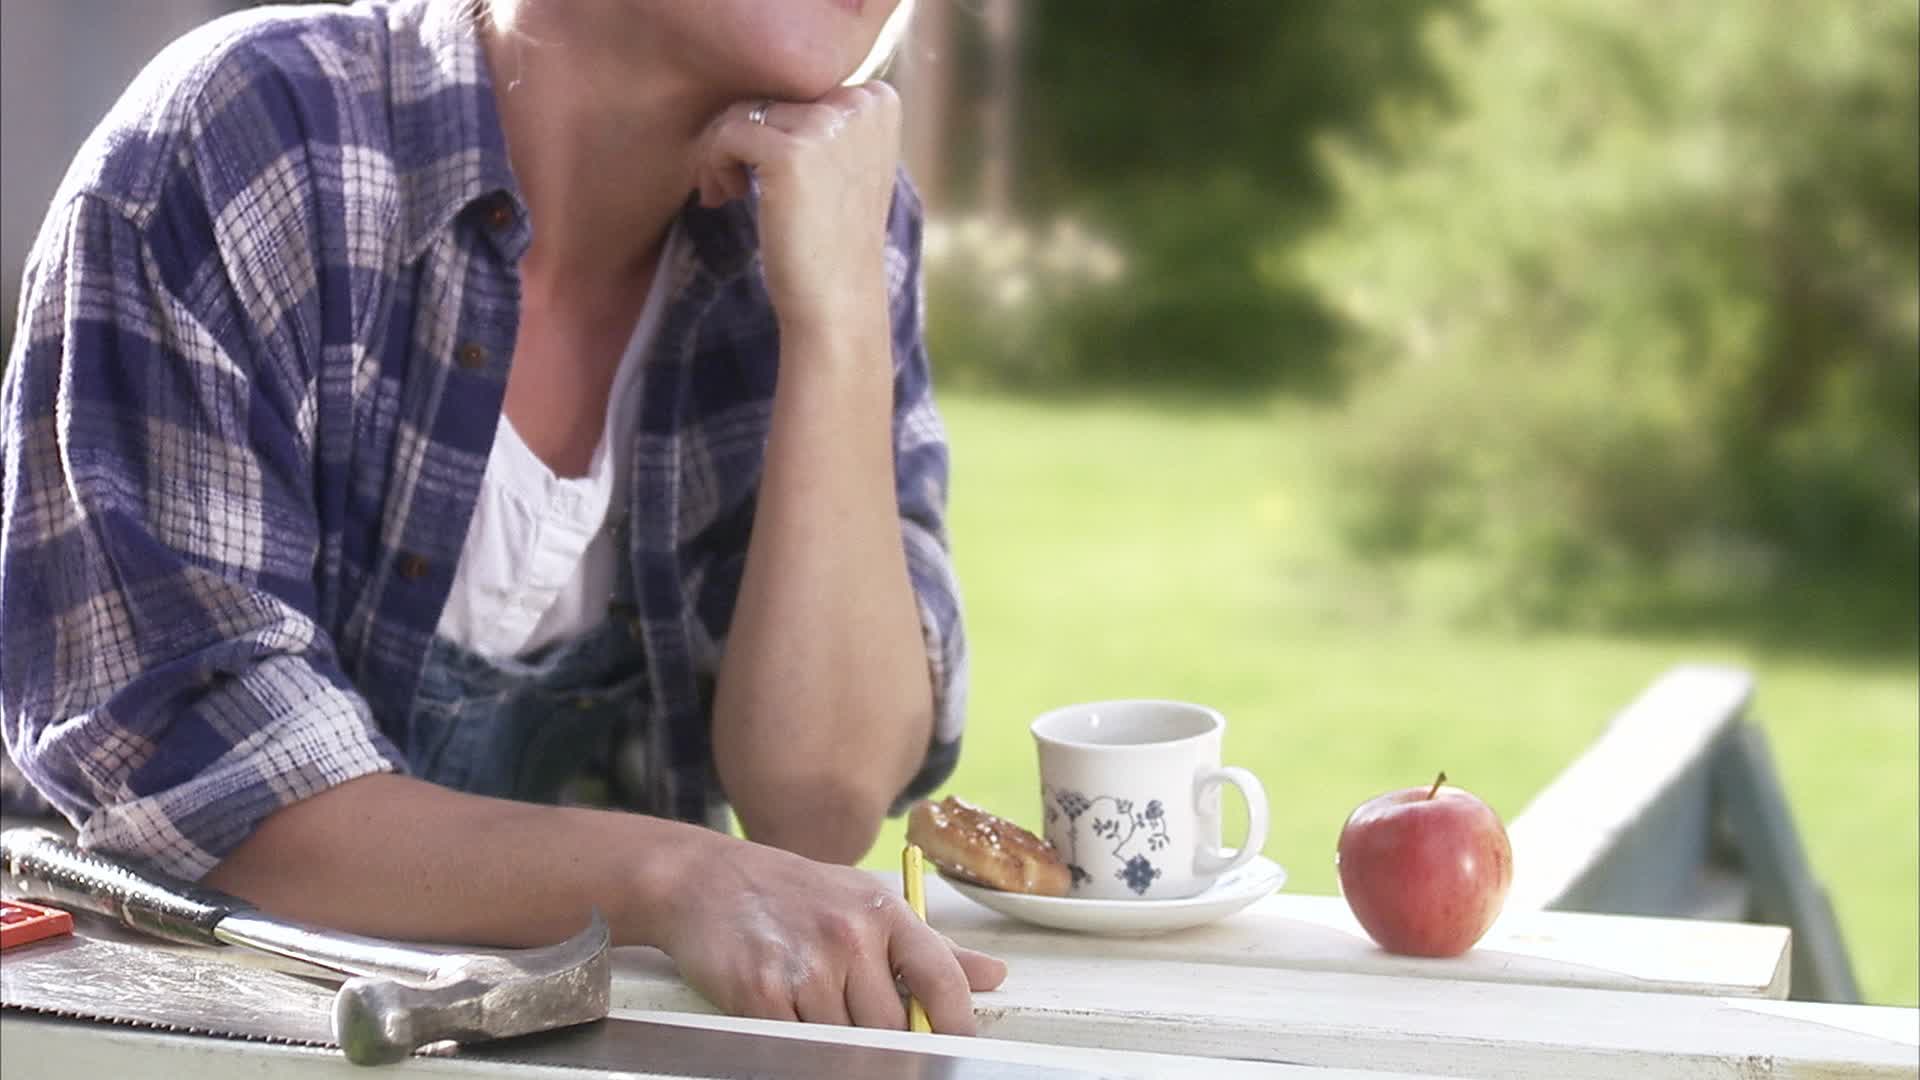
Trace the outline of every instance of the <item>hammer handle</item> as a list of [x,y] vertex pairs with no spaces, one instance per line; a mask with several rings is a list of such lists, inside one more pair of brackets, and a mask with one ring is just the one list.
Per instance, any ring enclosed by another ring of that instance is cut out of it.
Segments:
[[42,829],[18,828],[0,832],[0,878],[7,895],[86,910],[112,918],[131,928],[181,944],[222,945],[214,933],[215,926],[229,915],[252,910],[246,902],[212,889],[185,882],[160,873],[140,870],[79,848]]

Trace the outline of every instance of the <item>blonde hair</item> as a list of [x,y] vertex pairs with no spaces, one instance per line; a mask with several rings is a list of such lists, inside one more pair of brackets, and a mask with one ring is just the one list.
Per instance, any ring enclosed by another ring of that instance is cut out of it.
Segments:
[[905,38],[911,19],[916,0],[899,0],[898,4],[882,27],[868,56],[846,81],[845,85],[856,85],[878,77],[890,65]]
[[[883,25],[869,54],[845,81],[844,85],[856,85],[876,78],[886,70],[894,59],[907,34],[916,0],[901,0]],[[525,0],[443,0],[443,9],[451,15],[454,23],[472,27],[494,16],[493,8],[502,4],[517,4]]]

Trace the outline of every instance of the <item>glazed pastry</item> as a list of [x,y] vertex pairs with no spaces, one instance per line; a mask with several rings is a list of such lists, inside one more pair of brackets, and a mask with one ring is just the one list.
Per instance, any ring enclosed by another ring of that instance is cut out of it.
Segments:
[[995,889],[1051,896],[1066,896],[1070,882],[1069,869],[1052,846],[1029,831],[951,795],[940,803],[922,800],[910,810],[907,835],[942,872]]

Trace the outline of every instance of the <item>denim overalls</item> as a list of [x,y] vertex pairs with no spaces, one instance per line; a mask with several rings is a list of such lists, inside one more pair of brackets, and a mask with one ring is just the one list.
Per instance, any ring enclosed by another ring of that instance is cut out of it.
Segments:
[[[656,814],[665,809],[641,805],[647,739],[632,727],[645,723],[646,664],[637,624],[629,615],[634,593],[630,560],[622,557],[606,620],[582,637],[559,643],[528,660],[485,658],[439,636],[431,645],[410,716],[404,750],[414,775],[461,791],[532,802],[607,805]],[[618,533],[617,551],[628,552],[627,518],[622,513],[603,526]]]

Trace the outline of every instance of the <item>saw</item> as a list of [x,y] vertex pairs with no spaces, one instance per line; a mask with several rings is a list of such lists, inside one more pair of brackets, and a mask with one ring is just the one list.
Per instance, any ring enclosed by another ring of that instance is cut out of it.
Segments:
[[[184,1034],[307,1047],[335,1047],[329,1019],[335,991],[319,983],[268,969],[232,963],[196,951],[133,945],[70,934],[9,950],[0,970],[0,1023],[30,1014]],[[613,1017],[556,1031],[459,1047],[441,1043],[438,1051],[503,1064],[502,1076],[512,1076],[512,1065],[569,1068],[611,1076],[626,1074],[695,1078],[777,1077],[790,1080],[1078,1080],[1097,1074],[947,1053],[865,1046]],[[8,1030],[9,1054],[29,1055],[30,1031]]]
[[347,978],[331,999],[332,1035],[349,1059],[359,1064],[391,1063],[434,1043],[488,1041],[583,1023],[606,1016],[610,996],[609,928],[596,912],[587,930],[560,944],[533,949],[458,950],[376,939],[272,917],[229,894],[138,868],[79,848],[49,832],[32,828],[0,831],[0,885],[8,896],[30,900],[43,900],[104,915],[147,934],[185,945],[228,946],[317,966]]
[[267,969],[235,964],[189,952],[131,945],[68,935],[8,950],[0,967],[0,1002],[5,1008],[182,1033],[242,1038],[273,1043],[322,1047],[336,1046],[330,1026],[333,991],[311,982]]
[[597,917],[586,935],[547,949],[467,951],[380,941],[271,919],[232,897],[136,870],[34,829],[0,832],[0,881],[9,897],[65,903],[177,943],[231,945],[301,962],[303,971],[334,972],[326,981],[221,959],[222,949],[130,944],[65,932],[7,949],[0,971],[0,1009],[170,1032],[312,1047],[339,1047],[357,1064],[387,1063],[417,1052],[452,1053],[510,1063],[685,1077],[781,1077],[796,1080],[891,1080],[900,1076],[952,1080],[1056,1080],[1096,1074],[949,1053],[865,1046],[607,1017],[610,982],[607,930]]

